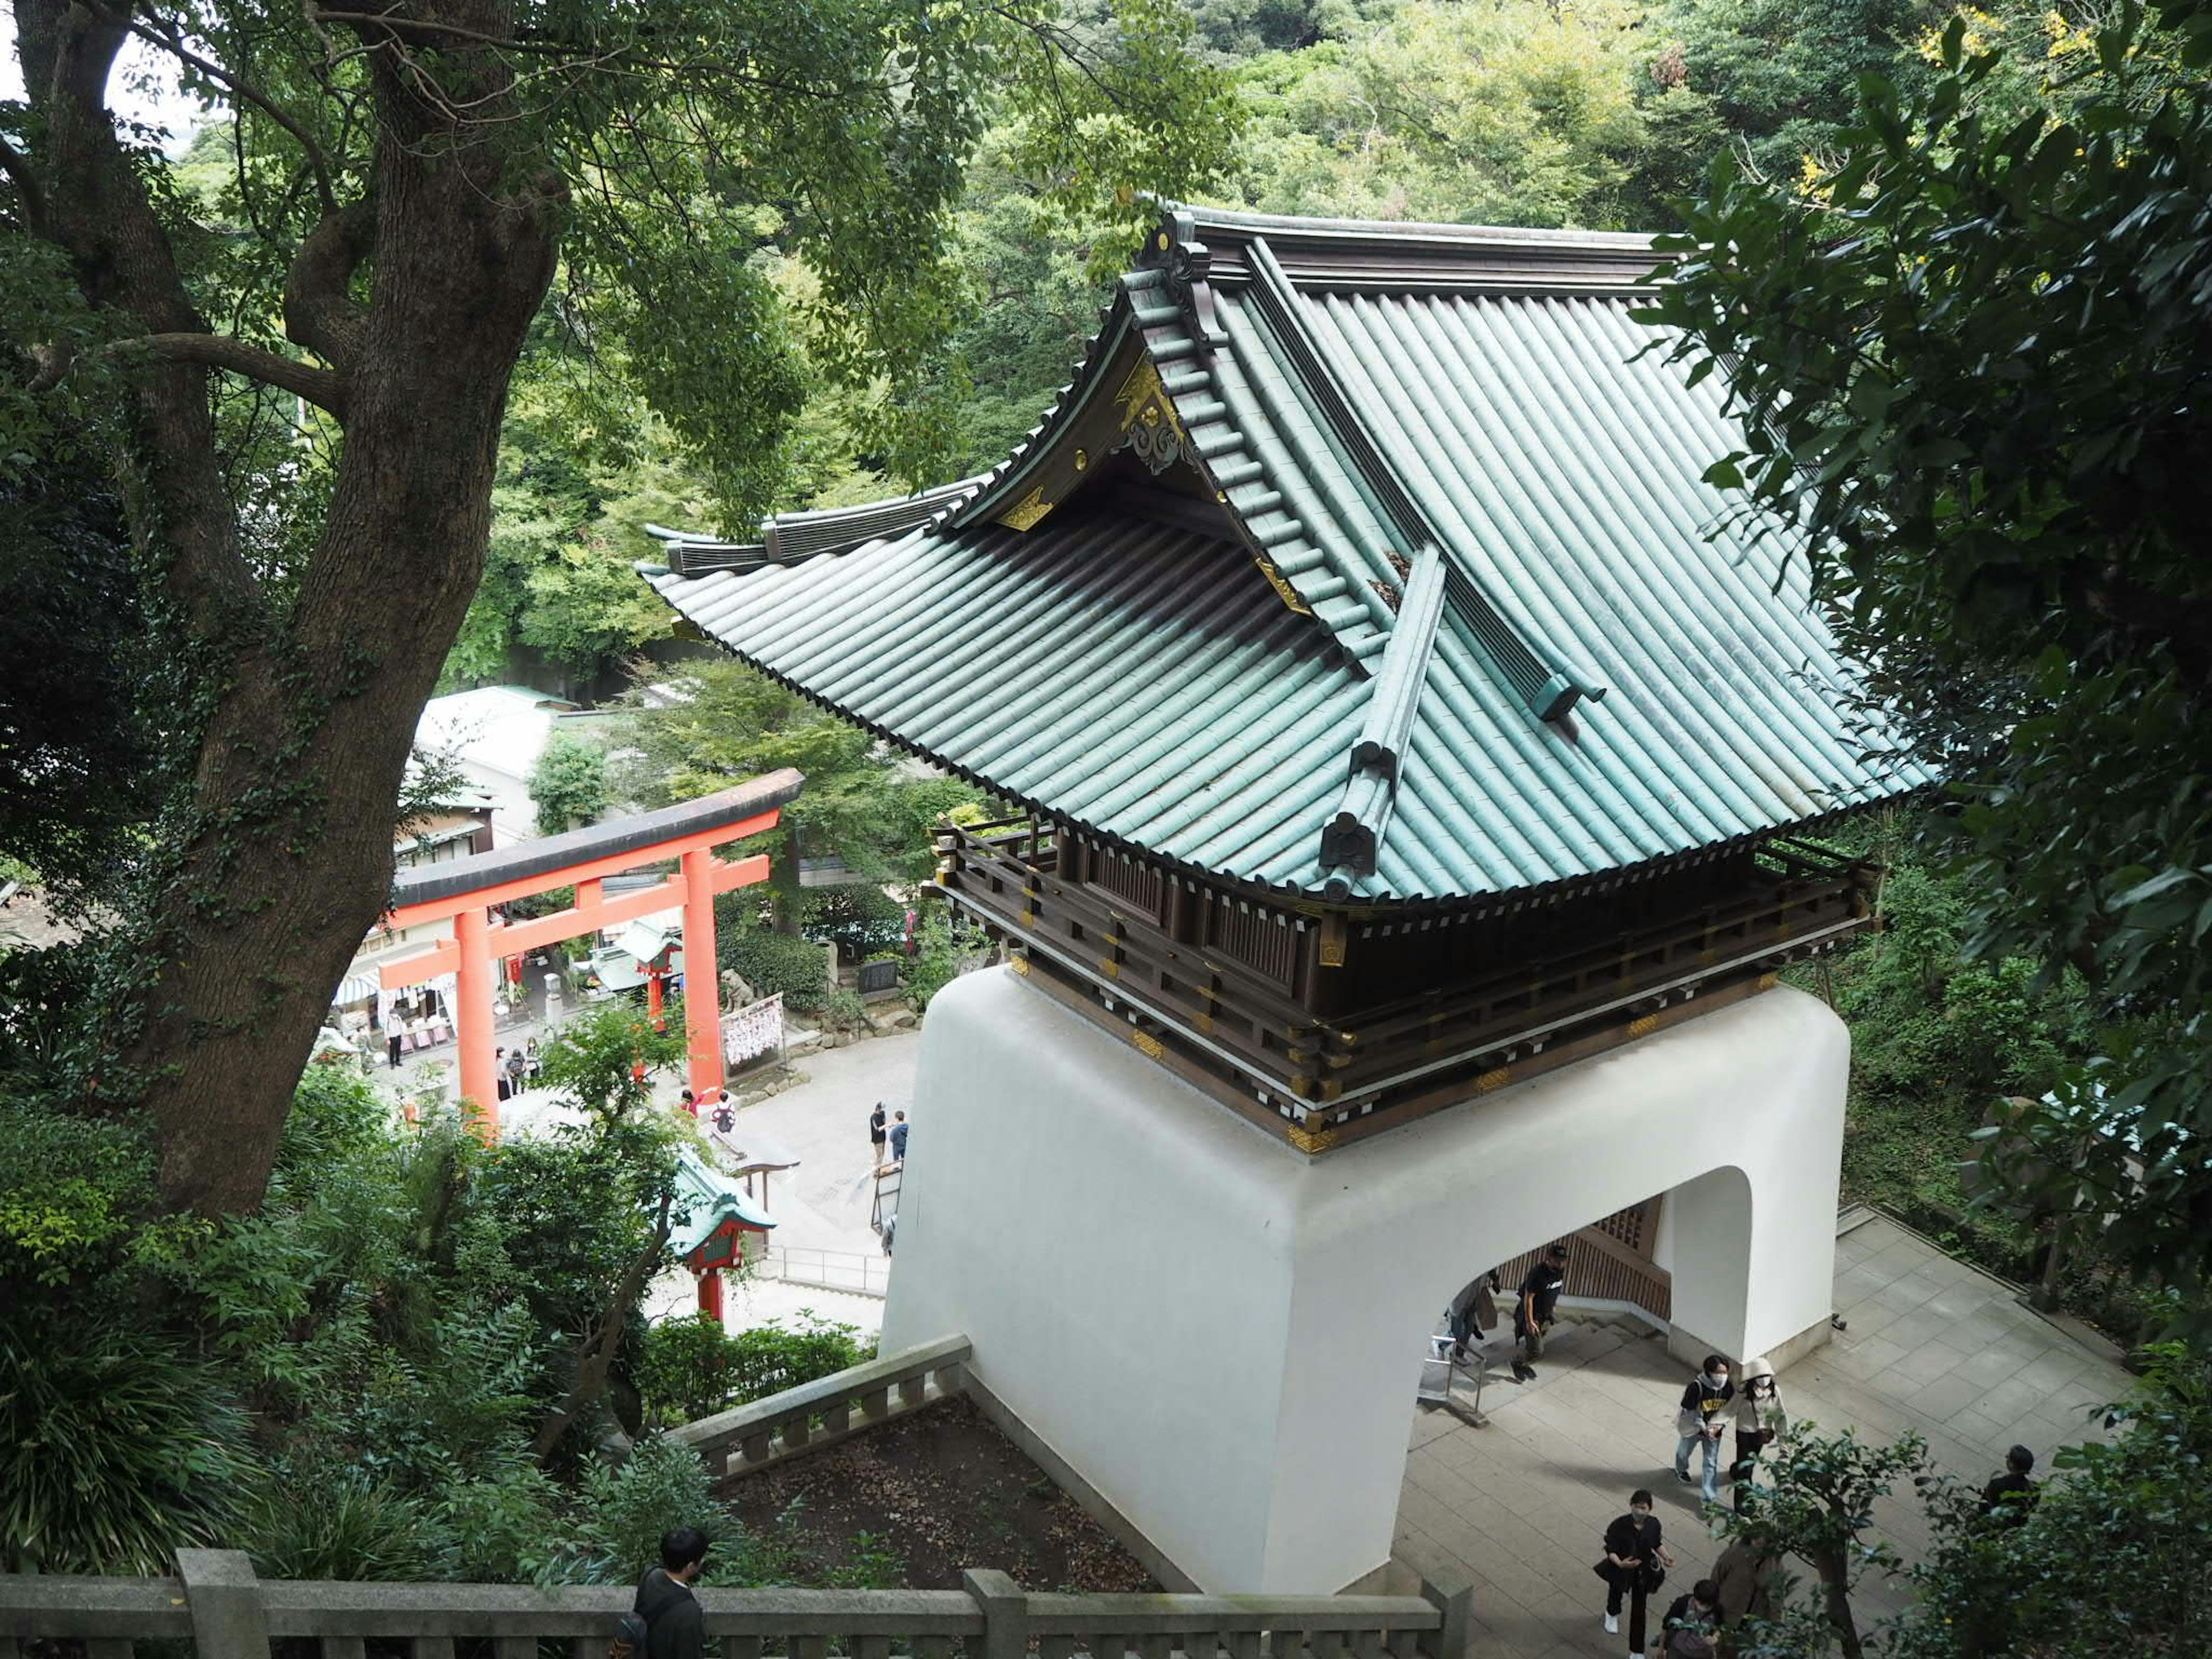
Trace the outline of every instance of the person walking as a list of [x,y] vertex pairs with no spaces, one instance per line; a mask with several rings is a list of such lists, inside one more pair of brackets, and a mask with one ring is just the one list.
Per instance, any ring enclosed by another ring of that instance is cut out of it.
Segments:
[[1735,1484],[1734,1507],[1741,1513],[1745,1488],[1750,1482],[1761,1453],[1785,1434],[1789,1424],[1778,1392],[1778,1384],[1771,1364],[1761,1358],[1747,1362],[1742,1374],[1742,1389],[1735,1411],[1735,1456],[1729,1476]]
[[1537,1374],[1533,1362],[1542,1356],[1545,1334],[1554,1322],[1556,1304],[1564,1285],[1568,1252],[1565,1243],[1554,1243],[1528,1270],[1517,1289],[1513,1334],[1521,1350],[1513,1361],[1512,1373],[1516,1381],[1526,1382]]
[[895,1112],[895,1120],[890,1127],[888,1133],[892,1163],[902,1164],[907,1151],[909,1129],[904,1110]]
[[1674,1558],[1664,1547],[1662,1525],[1655,1515],[1656,1500],[1649,1490],[1638,1489],[1631,1494],[1629,1510],[1608,1525],[1603,1539],[1603,1557],[1594,1570],[1607,1584],[1607,1600],[1602,1620],[1606,1633],[1618,1635],[1624,1600],[1627,1601],[1630,1623],[1627,1659],[1644,1659],[1647,1597],[1662,1583],[1666,1569],[1674,1565]]
[[385,1028],[389,1067],[395,1070],[400,1066],[404,1041],[403,1030],[396,1018],[387,1021]]
[[878,1102],[874,1105],[869,1118],[869,1131],[873,1167],[881,1167],[884,1161],[884,1152],[886,1139],[886,1109],[884,1103]]
[[684,1527],[665,1533],[660,1541],[660,1565],[647,1570],[640,1581],[632,1611],[647,1623],[645,1650],[634,1659],[703,1659],[703,1613],[690,1587],[702,1572],[709,1543],[696,1528]]
[[1500,1283],[1498,1272],[1494,1269],[1473,1279],[1453,1299],[1447,1309],[1447,1322],[1451,1340],[1451,1356],[1454,1363],[1464,1364],[1469,1358],[1468,1346],[1471,1341],[1480,1347],[1483,1334],[1496,1328],[1499,1319],[1493,1295]]
[[2007,1524],[2016,1526],[2024,1523],[2039,1501],[2039,1491],[2029,1474],[2035,1464],[2035,1454],[2023,1444],[2015,1444],[2007,1452],[2007,1468],[1984,1488],[1979,1509],[1984,1516],[1996,1516]]
[[529,1084],[535,1085],[542,1074],[543,1060],[539,1051],[538,1039],[533,1036],[526,1041],[525,1054],[526,1079]]
[[507,1051],[504,1046],[496,1048],[495,1056],[496,1098],[499,1102],[505,1103],[511,1097],[512,1086],[507,1063]]
[[1702,1492],[1705,1503],[1717,1504],[1720,1440],[1727,1425],[1727,1407],[1735,1395],[1728,1361],[1717,1354],[1708,1354],[1699,1372],[1686,1386],[1676,1422],[1679,1437],[1674,1466],[1678,1480],[1689,1485],[1688,1458],[1692,1446],[1702,1447],[1703,1466]]
[[519,1097],[524,1091],[527,1062],[521,1048],[507,1051],[506,1064],[510,1097]]
[[1688,1593],[1680,1596],[1671,1604],[1661,1625],[1660,1646],[1662,1659],[1711,1659],[1714,1652],[1714,1634],[1720,1627],[1719,1589],[1713,1578],[1698,1580]]
[[1713,1568],[1711,1580],[1716,1588],[1722,1630],[1726,1632],[1748,1618],[1771,1618],[1774,1611],[1775,1571],[1773,1559],[1739,1539],[1724,1549]]

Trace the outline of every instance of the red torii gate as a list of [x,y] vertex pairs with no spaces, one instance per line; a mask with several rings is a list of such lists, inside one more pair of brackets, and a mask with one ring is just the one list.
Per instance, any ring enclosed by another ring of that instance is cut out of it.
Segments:
[[[804,782],[802,774],[787,768],[701,799],[460,859],[400,871],[386,924],[400,928],[450,917],[454,939],[380,967],[381,984],[388,991],[454,974],[460,1097],[476,1103],[490,1135],[497,1133],[493,973],[495,961],[649,914],[681,906],[686,970],[685,1006],[690,1085],[696,1096],[720,1086],[723,1077],[713,899],[719,893],[766,880],[769,872],[765,854],[725,863],[714,859],[711,848],[771,830]],[[489,908],[572,884],[577,890],[574,907],[550,915],[494,927]],[[673,856],[680,860],[679,872],[649,888],[607,900],[601,887],[605,878]]]

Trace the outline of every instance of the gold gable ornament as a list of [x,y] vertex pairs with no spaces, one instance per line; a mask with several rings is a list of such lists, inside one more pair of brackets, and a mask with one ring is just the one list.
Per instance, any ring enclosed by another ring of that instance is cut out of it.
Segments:
[[1018,531],[1025,531],[1034,526],[1052,511],[1056,503],[1043,499],[1042,486],[1032,489],[1018,501],[999,516],[999,523]]

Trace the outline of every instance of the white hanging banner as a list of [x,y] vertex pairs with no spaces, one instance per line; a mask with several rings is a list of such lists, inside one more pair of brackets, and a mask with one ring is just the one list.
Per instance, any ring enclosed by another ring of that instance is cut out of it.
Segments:
[[781,1051],[784,1043],[782,995],[777,994],[724,1015],[722,1024],[724,1053],[726,1064],[735,1068],[760,1055]]

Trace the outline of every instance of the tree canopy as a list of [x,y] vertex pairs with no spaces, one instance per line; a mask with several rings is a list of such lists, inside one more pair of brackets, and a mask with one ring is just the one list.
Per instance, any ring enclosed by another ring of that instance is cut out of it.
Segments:
[[[1043,0],[917,7],[893,0],[682,0],[651,7],[431,0],[374,8],[21,2],[15,15],[27,100],[0,109],[0,301],[22,356],[0,392],[0,473],[21,482],[72,442],[119,478],[145,649],[165,667],[158,697],[170,772],[108,779],[109,787],[177,780],[142,805],[150,829],[106,898],[119,925],[76,1092],[149,1105],[162,1138],[161,1189],[169,1204],[210,1212],[252,1207],[326,998],[388,894],[393,823],[416,714],[438,678],[483,576],[509,382],[536,330],[546,418],[617,459],[648,410],[729,512],[755,512],[773,497],[807,373],[852,388],[926,388],[956,293],[947,217],[988,112],[1013,123],[1014,150],[1049,201],[1135,226],[1141,190],[1192,191],[1215,165],[1234,117],[1218,76],[1188,54],[1188,23],[1168,0],[1122,0],[1075,30]],[[111,113],[109,82],[126,39],[165,52],[189,88],[229,108],[228,167],[180,172]],[[549,649],[592,654],[607,646],[608,559],[554,535],[519,576]],[[889,465],[943,449],[939,400],[867,394],[855,419]],[[774,281],[777,262],[799,260],[811,287],[801,317]]]

